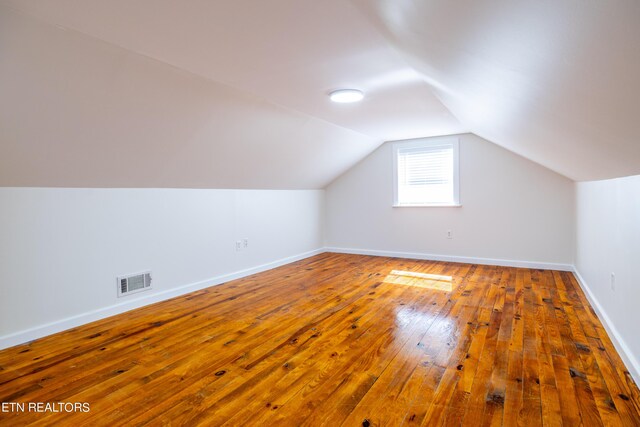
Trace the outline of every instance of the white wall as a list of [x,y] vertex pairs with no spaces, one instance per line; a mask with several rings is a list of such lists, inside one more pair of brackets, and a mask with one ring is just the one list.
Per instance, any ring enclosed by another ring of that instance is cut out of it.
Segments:
[[[638,360],[640,353],[640,335],[637,330],[640,325],[640,311],[637,306],[640,301],[640,284],[636,270],[640,261],[640,175],[610,180],[578,183],[576,194],[576,269],[582,281],[608,330],[611,338],[618,341],[618,348],[629,368],[634,371],[636,380],[640,380],[640,364]],[[615,273],[615,288],[611,289],[611,273]]]
[[[527,262],[561,264],[558,268],[569,268],[573,263],[574,239],[574,182],[472,134],[460,135],[460,201],[463,206],[458,208],[392,207],[392,151],[389,143],[382,146],[327,187],[327,232],[326,243],[328,247],[362,250],[385,251],[455,257],[487,258],[491,263],[502,260]],[[452,229],[453,239],[447,239],[445,232]]]
[[[324,191],[141,189],[90,189],[0,188],[0,348],[176,294],[217,283],[222,276],[314,251],[322,247]],[[116,276],[148,269],[153,271],[153,290],[121,298],[116,298]],[[236,253],[234,241],[249,238],[249,249]],[[32,328],[36,330],[10,337]],[[195,286],[177,289],[190,283]]]

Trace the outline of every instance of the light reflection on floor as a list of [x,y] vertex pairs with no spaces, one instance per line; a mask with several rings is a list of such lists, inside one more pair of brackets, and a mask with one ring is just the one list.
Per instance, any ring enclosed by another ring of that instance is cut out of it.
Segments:
[[392,270],[390,274],[387,275],[383,281],[385,283],[412,286],[451,292],[453,284],[452,281],[452,276],[448,276],[407,271],[397,270]]
[[395,315],[395,321],[396,327],[393,333],[394,339],[399,342],[403,342],[408,339],[415,338],[416,329],[411,326],[418,325],[424,332],[417,347],[440,347],[445,346],[455,338],[459,326],[456,324],[456,319],[445,316],[439,316],[437,312],[423,311],[414,307],[398,306],[394,307]]

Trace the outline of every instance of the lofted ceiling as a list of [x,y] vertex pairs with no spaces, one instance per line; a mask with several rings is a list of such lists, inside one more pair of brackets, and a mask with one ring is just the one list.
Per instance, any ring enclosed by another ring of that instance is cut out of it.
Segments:
[[[577,181],[640,174],[640,126],[636,117],[640,88],[640,3],[633,0],[606,2],[575,0],[514,1],[468,0],[187,0],[0,0],[15,17],[11,21],[39,21],[1,29],[0,48],[12,48],[24,67],[53,68],[50,84],[0,60],[0,71],[21,81],[0,81],[16,101],[0,101],[3,159],[0,185],[210,187],[217,188],[321,188],[385,141],[470,131]],[[350,105],[332,104],[327,92],[341,87],[358,88],[367,93],[363,103]],[[102,159],[118,159],[132,167],[116,178]],[[95,100],[106,98],[106,107],[96,112],[85,94],[94,90]],[[83,120],[75,131],[66,125],[80,107]],[[156,169],[134,168],[150,152]],[[29,111],[29,105],[53,101],[54,108]],[[68,85],[82,80],[87,87],[77,93]],[[126,71],[135,77],[113,79],[112,74]],[[141,105],[134,97],[153,99],[153,106]],[[88,88],[99,84],[107,85],[101,90]],[[49,148],[32,156],[45,143]]]
[[592,180],[640,174],[640,122],[638,118],[640,103],[640,2],[635,0],[597,1],[586,0],[544,0],[516,1],[494,0],[353,0],[371,21],[405,56],[412,66],[430,82],[439,99],[470,131],[575,180]]

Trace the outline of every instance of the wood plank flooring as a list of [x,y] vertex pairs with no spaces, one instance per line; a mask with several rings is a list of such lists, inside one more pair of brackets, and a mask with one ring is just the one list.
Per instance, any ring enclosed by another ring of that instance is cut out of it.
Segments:
[[90,412],[25,412],[0,412],[0,425],[136,426],[140,425],[269,426],[539,426],[640,426],[640,393],[571,273],[326,253],[302,261],[96,322],[0,352],[0,402],[88,402]]

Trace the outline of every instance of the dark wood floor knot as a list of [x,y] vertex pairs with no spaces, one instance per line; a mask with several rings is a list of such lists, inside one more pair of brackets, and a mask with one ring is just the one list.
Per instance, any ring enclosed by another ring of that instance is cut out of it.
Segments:
[[505,399],[504,395],[499,393],[495,393],[490,395],[489,395],[487,399],[488,402],[492,402],[498,405],[504,405],[504,401]]
[[576,347],[579,351],[588,352],[590,352],[590,348],[586,345],[581,343],[575,343]]
[[573,378],[577,377],[579,378],[586,379],[586,375],[583,373],[574,368],[570,368],[569,370],[570,372],[570,376]]

